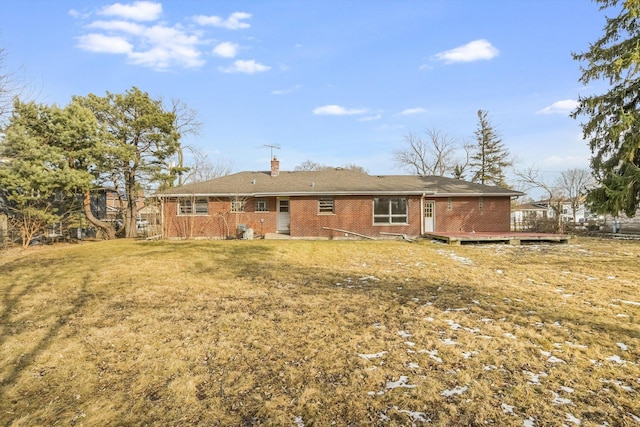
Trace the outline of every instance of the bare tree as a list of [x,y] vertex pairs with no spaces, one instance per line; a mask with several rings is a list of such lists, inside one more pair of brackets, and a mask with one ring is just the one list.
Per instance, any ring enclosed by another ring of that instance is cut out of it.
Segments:
[[325,166],[311,160],[306,160],[299,165],[294,168],[294,171],[313,171],[322,170]]
[[448,173],[453,172],[454,166],[453,154],[456,148],[456,143],[454,139],[436,129],[425,130],[427,136],[425,140],[412,133],[405,135],[405,141],[408,146],[403,149],[395,150],[394,155],[396,165],[418,175],[434,175],[443,176]]
[[[299,165],[294,168],[294,171],[319,171],[335,169],[337,167],[324,165],[318,163],[311,160],[306,160]],[[360,173],[368,174],[367,170],[361,166],[357,165],[353,163],[348,163],[340,167],[343,169],[349,170]]]
[[461,147],[463,154],[461,158],[459,157],[456,163],[453,168],[452,174],[454,178],[464,180],[470,166],[472,152],[474,147],[473,145],[467,142],[464,142]]
[[573,222],[575,223],[577,219],[576,214],[579,209],[580,205],[584,203],[584,197],[589,190],[594,186],[595,181],[590,171],[586,169],[570,169],[562,172],[556,183],[557,188],[566,195],[567,201],[569,201],[572,210]]
[[193,162],[188,166],[188,170],[184,176],[183,183],[190,183],[201,182],[228,175],[233,171],[233,162],[225,158],[217,158],[214,163],[209,159],[208,155],[192,147],[186,147],[193,154]]
[[7,53],[4,48],[0,48],[0,125],[8,118],[13,108],[13,100],[24,91],[24,86],[18,83],[18,78],[16,72],[13,72],[7,69],[6,62]]
[[557,231],[562,232],[563,230],[562,213],[562,207],[566,197],[561,189],[556,184],[551,184],[541,176],[539,170],[533,167],[530,167],[523,171],[515,171],[518,182],[522,187],[525,192],[534,189],[539,189],[544,191],[548,197],[548,205],[553,211],[557,220]]
[[[170,110],[175,116],[174,127],[181,138],[190,135],[199,135],[203,124],[198,120],[198,111],[189,107],[187,104],[177,99],[172,99]],[[166,166],[170,175],[175,176],[176,180],[175,184],[179,186],[188,181],[185,176],[189,168],[185,162],[185,155],[186,151],[196,151],[195,147],[180,144],[175,155]]]

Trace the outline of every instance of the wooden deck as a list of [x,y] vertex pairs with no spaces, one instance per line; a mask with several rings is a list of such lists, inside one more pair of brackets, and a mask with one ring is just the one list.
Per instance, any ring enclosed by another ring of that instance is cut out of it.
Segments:
[[505,232],[501,233],[495,232],[469,232],[447,233],[432,232],[426,233],[426,237],[429,237],[433,239],[443,241],[449,244],[456,245],[464,243],[505,243],[515,245],[519,245],[523,243],[558,243],[567,244],[571,236],[563,234],[534,233],[520,232]]

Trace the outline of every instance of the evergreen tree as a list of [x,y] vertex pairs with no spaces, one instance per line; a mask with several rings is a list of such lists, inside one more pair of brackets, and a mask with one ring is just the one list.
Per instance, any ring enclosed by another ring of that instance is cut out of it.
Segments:
[[82,142],[91,144],[96,127],[95,119],[91,112],[71,106],[64,108],[15,101],[13,111],[0,144],[0,157],[6,158],[4,164],[0,169],[0,187],[3,191],[6,202],[5,209],[10,222],[20,230],[23,244],[28,245],[33,237],[41,233],[50,225],[58,221],[73,208],[79,209],[75,195],[92,186],[93,175],[85,168],[77,165],[86,154]]
[[610,86],[606,93],[579,98],[577,109],[572,113],[572,117],[587,116],[587,121],[582,126],[584,138],[588,140],[592,155],[591,167],[598,182],[597,187],[589,192],[587,198],[595,211],[615,215],[622,211],[629,216],[635,215],[640,202],[640,1],[598,0],[602,9],[615,8],[620,12],[615,18],[607,18],[603,36],[591,45],[587,52],[573,55],[573,59],[587,63],[581,69],[582,74],[580,81],[586,85],[593,81],[608,81]]
[[471,181],[483,184],[491,184],[502,187],[506,187],[505,176],[505,169],[513,164],[510,154],[507,148],[502,144],[502,140],[489,121],[487,112],[479,109],[477,113],[479,121],[478,127],[474,134],[476,139],[476,143],[473,149],[469,164],[469,168],[473,175]]
[[86,97],[74,97],[74,101],[90,109],[107,134],[105,141],[107,148],[103,161],[98,167],[102,179],[107,180],[115,187],[117,193],[124,189],[124,201],[126,205],[124,223],[126,237],[135,237],[137,233],[136,220],[138,213],[137,201],[144,191],[154,187],[168,186],[177,178],[166,167],[167,162],[179,149],[179,133],[176,128],[176,120],[175,113],[164,110],[161,100],[155,100],[134,86],[124,94],[114,94],[107,92],[105,98],[90,94]]

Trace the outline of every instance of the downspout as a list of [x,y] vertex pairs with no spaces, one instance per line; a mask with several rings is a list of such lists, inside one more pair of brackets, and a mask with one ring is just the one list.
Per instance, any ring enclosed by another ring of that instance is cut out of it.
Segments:
[[420,217],[420,234],[422,237],[425,233],[424,226],[424,201],[426,197],[426,193],[423,193],[421,198],[420,201],[420,212],[421,210]]
[[164,200],[162,196],[159,196],[160,200],[161,216],[161,239],[164,240],[165,238],[165,230],[164,211]]

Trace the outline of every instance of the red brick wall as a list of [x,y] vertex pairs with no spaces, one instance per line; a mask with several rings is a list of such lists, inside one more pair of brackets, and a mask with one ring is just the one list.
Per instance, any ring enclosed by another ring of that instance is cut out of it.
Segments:
[[[324,230],[323,227],[346,230],[373,237],[385,236],[381,232],[404,234],[411,236],[419,236],[421,229],[421,205],[419,196],[408,197],[408,217],[409,225],[373,225],[373,196],[339,196],[334,198],[334,214],[318,214],[318,197],[291,197],[290,202],[290,233],[292,237],[317,237],[334,238],[345,237],[343,232]],[[200,216],[177,216],[177,200],[166,200],[164,206],[165,236],[172,238],[224,238],[228,234],[235,237],[238,224],[244,224],[253,229],[255,234],[275,233],[277,229],[277,199],[273,197],[267,199],[269,212],[255,212],[255,199],[250,199],[245,202],[245,213],[231,213],[231,200],[210,199],[208,205],[209,214]],[[448,208],[448,198],[434,198],[425,200],[435,200],[435,232],[510,231],[510,197],[484,197],[482,209],[479,204],[479,197],[466,197],[464,198],[451,198],[451,209]]]
[[420,197],[408,197],[408,217],[409,225],[387,225],[381,226],[373,225],[373,196],[339,196],[334,198],[334,214],[318,214],[318,197],[297,197],[290,200],[291,223],[290,227],[291,237],[304,237],[315,236],[332,238],[345,237],[343,232],[324,230],[323,227],[340,229],[374,237],[384,236],[379,233],[383,232],[396,233],[416,236],[420,235]]
[[435,199],[435,231],[440,232],[451,232],[492,231],[501,232],[510,231],[510,197],[483,197],[483,207],[480,209],[479,197],[460,197],[456,198],[451,198],[451,209],[448,209],[448,198],[439,198]]
[[262,234],[276,231],[277,222],[276,203],[276,198],[266,198],[268,204],[269,212],[255,212],[255,199],[250,199],[245,202],[245,212],[231,213],[231,201],[227,199],[209,199],[208,206],[208,215],[177,215],[178,199],[169,199],[164,202],[164,234],[170,238],[224,238],[228,235],[236,236],[238,224],[243,224],[253,229],[255,234]]

